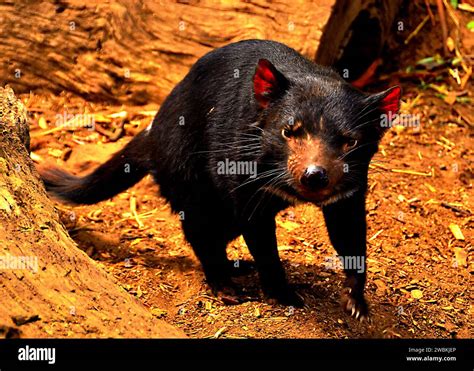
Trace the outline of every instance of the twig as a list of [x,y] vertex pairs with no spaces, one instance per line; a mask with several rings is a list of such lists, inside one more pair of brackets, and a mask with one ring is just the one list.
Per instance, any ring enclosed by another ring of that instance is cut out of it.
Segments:
[[435,143],[441,146],[449,151],[450,150],[452,150],[452,147],[440,141],[435,141]]
[[447,12],[450,17],[454,23],[457,28],[459,28],[460,24],[458,19],[453,11],[451,7],[446,0],[443,0],[443,2],[447,10]]
[[377,163],[371,162],[369,166],[369,167],[371,166],[380,168],[386,170],[387,170],[389,169],[385,166]]
[[427,22],[429,19],[429,15],[427,15],[422,21],[415,29],[406,39],[404,42],[405,46],[406,45],[411,41],[411,39],[415,37]]
[[466,3],[462,3],[458,5],[458,9],[469,12],[474,13],[474,8],[473,6]]
[[392,218],[399,222],[403,224],[407,224],[406,223],[405,221],[393,216],[392,217]]
[[221,328],[213,335],[213,338],[217,339],[218,338],[227,330],[227,327],[225,326]]
[[[145,219],[150,217],[157,211],[156,207],[155,209],[139,214],[137,214],[137,217],[140,219]],[[136,219],[136,216],[134,214],[127,217],[125,217],[117,221],[116,224],[118,224],[128,220],[135,219]],[[155,218],[154,220],[155,222],[159,222],[166,221],[166,219],[164,218]]]
[[461,214],[466,215],[472,214],[471,213],[470,211],[461,209],[450,204],[445,202],[441,202],[441,206],[445,207],[446,208]]
[[447,67],[446,69],[437,70],[437,72],[421,71],[417,70],[411,71],[413,72],[399,71],[395,72],[389,75],[382,75],[379,80],[383,81],[387,80],[392,79],[397,76],[400,79],[411,79],[415,78],[422,79],[426,79],[431,77],[435,77],[439,75],[448,71]]
[[458,109],[454,106],[452,106],[452,109],[467,123],[470,127],[474,127],[474,123],[464,114]]
[[448,37],[448,32],[447,27],[446,18],[444,10],[443,0],[436,0],[438,11],[440,18],[441,25],[443,38],[443,44],[444,56],[448,55],[448,51],[446,43],[446,41]]
[[429,0],[423,0],[425,1],[425,5],[428,12],[429,16],[431,20],[432,25],[435,26],[436,21],[433,13],[431,10],[430,3],[429,5]]
[[374,234],[371,238],[368,239],[368,241],[371,241],[378,237],[384,230],[382,229],[380,230]]
[[58,126],[56,127],[45,131],[39,132],[31,132],[30,135],[31,138],[36,138],[54,133],[63,129],[64,129],[64,126]]
[[133,195],[130,199],[130,210],[136,221],[140,229],[142,229],[144,226],[138,215],[136,206],[136,197],[134,196]]
[[95,125],[95,129],[98,133],[103,135],[107,137],[111,142],[115,142],[124,134],[124,130],[125,120],[122,120],[119,127],[117,128],[115,132],[102,128],[101,126],[97,124]]
[[415,171],[399,169],[391,169],[391,171],[397,173],[401,173],[413,175],[426,176],[432,176],[432,174],[431,172],[427,173],[424,173]]
[[33,152],[32,153],[31,151],[30,156],[33,162],[40,163],[44,162],[44,159],[40,156]]

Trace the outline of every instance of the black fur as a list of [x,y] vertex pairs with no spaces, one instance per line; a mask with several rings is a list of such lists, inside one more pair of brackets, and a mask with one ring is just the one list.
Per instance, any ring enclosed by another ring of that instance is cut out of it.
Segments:
[[132,186],[143,178],[150,170],[153,165],[148,157],[144,155],[144,148],[153,145],[151,139],[145,132],[141,132],[129,142],[125,148],[118,152],[108,161],[99,167],[92,173],[84,177],[77,177],[57,168],[47,167],[41,168],[40,171],[42,178],[48,191],[57,197],[66,201],[77,204],[94,204],[103,200],[110,198]]
[[[142,132],[110,160],[86,177],[78,178],[53,169],[42,173],[48,190],[62,199],[77,203],[93,203],[109,198],[134,184],[147,173],[153,174],[162,195],[169,201],[174,212],[181,212],[184,233],[202,264],[208,282],[217,288],[229,283],[230,265],[226,256],[226,244],[242,234],[257,265],[265,295],[288,304],[297,300],[288,288],[283,267],[278,256],[274,215],[297,200],[307,201],[295,187],[295,181],[285,169],[290,151],[281,131],[290,118],[302,122],[305,132],[324,141],[332,154],[337,157],[347,134],[358,140],[358,149],[344,157],[351,170],[334,188],[334,196],[326,201],[313,201],[323,208],[331,240],[339,255],[359,255],[365,257],[366,244],[365,205],[368,164],[383,133],[377,120],[381,113],[377,103],[386,95],[371,97],[351,87],[332,70],[315,65],[290,48],[277,42],[250,40],[232,44],[212,51],[197,61],[188,74],[172,91],[159,110],[150,129]],[[263,109],[255,99],[253,80],[258,62],[263,59],[269,60],[278,72],[279,94],[268,95],[269,105]],[[347,269],[348,281],[344,305],[350,312],[354,308],[361,316],[368,314],[363,295],[366,274]],[[256,161],[258,178],[253,179],[246,175],[221,175],[215,170],[224,159],[236,161]],[[322,117],[325,123],[323,131],[318,125]],[[123,171],[129,163],[131,172]]]

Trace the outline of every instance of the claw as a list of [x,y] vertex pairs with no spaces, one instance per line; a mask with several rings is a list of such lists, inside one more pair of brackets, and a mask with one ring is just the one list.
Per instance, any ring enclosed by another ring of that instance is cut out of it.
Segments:
[[349,288],[345,288],[342,294],[342,298],[341,302],[343,310],[347,313],[352,317],[362,322],[368,317],[368,308],[366,303],[363,297],[356,297],[346,294],[351,291],[355,292]]
[[345,309],[347,311],[349,311],[351,307],[351,303],[349,299],[346,304]]

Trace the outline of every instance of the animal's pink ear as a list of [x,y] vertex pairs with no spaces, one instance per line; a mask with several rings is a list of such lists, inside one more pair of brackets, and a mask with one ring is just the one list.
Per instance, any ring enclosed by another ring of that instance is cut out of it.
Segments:
[[401,89],[399,86],[394,86],[385,91],[376,95],[380,96],[379,101],[379,107],[387,116],[392,116],[398,113],[400,109]]
[[254,95],[258,103],[261,108],[266,108],[270,102],[282,96],[287,89],[289,84],[287,79],[275,68],[271,62],[265,59],[260,59],[258,62],[253,79]]
[[370,107],[374,110],[378,109],[380,116],[379,120],[374,120],[378,123],[375,127],[377,131],[380,135],[381,138],[388,128],[392,127],[394,121],[397,117],[400,109],[401,89],[399,86],[394,86],[380,93],[375,94],[367,96],[367,102]]

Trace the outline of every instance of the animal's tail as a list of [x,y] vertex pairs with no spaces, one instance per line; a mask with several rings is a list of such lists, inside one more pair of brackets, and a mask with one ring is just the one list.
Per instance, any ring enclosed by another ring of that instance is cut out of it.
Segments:
[[49,193],[64,201],[77,204],[93,204],[108,199],[132,186],[140,180],[148,173],[151,168],[150,158],[150,138],[147,131],[143,131],[137,135],[121,150],[115,154],[107,161],[90,174],[83,177],[78,177],[68,173],[58,168],[52,167],[40,167],[39,172]]

